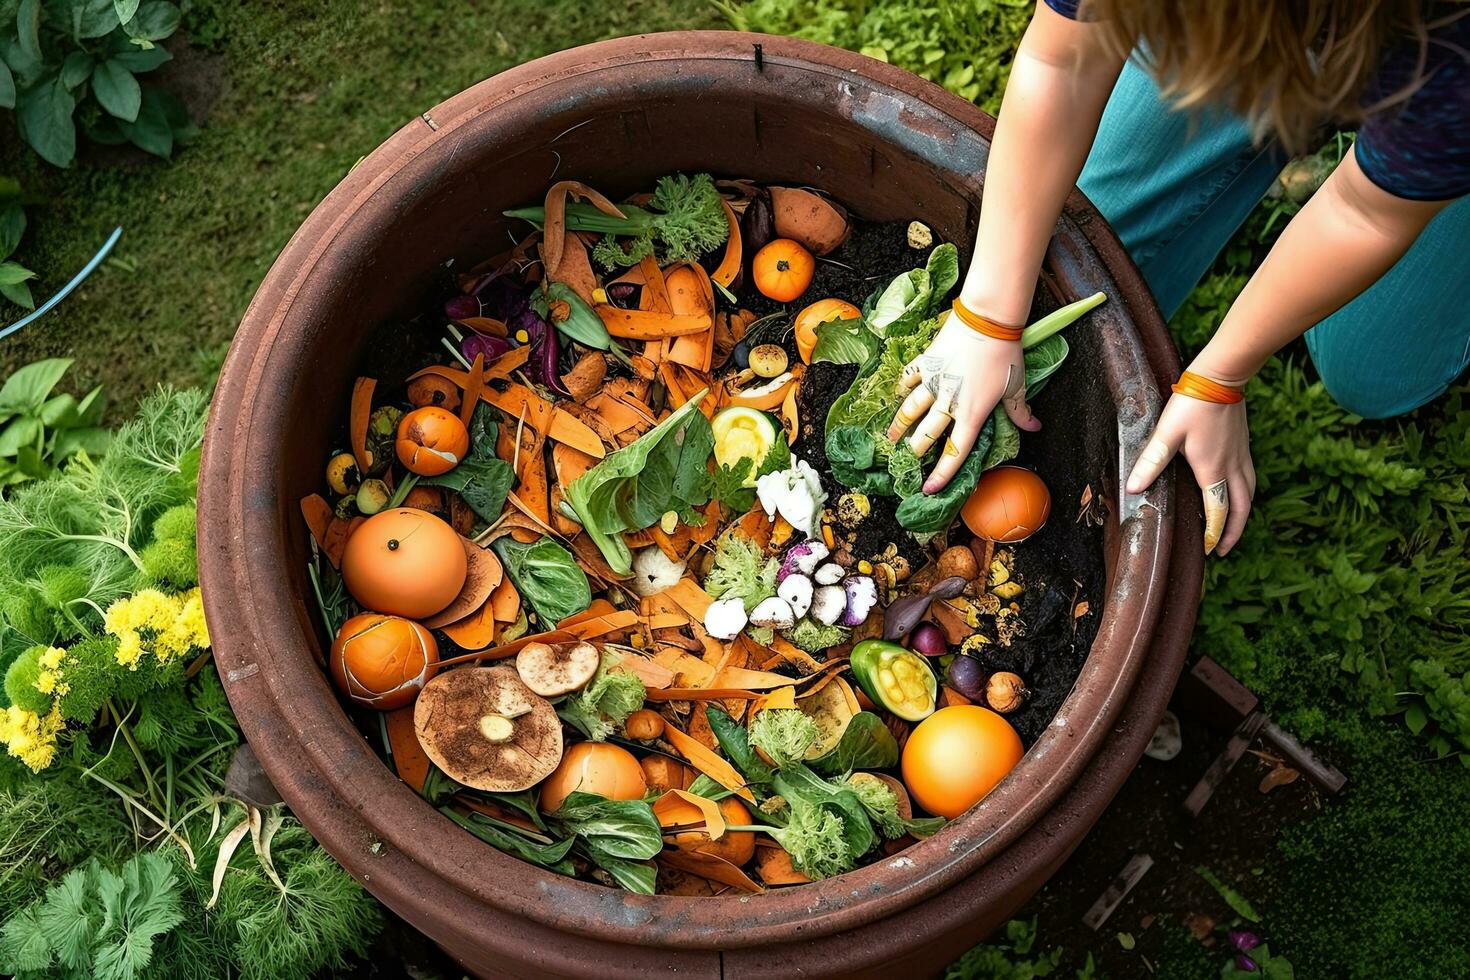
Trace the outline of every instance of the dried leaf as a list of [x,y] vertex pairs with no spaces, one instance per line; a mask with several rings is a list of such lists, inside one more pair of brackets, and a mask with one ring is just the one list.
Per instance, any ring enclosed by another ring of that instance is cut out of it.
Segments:
[[1275,788],[1293,783],[1302,775],[1297,769],[1287,766],[1277,765],[1269,771],[1261,781],[1258,788],[1261,793],[1268,793]]

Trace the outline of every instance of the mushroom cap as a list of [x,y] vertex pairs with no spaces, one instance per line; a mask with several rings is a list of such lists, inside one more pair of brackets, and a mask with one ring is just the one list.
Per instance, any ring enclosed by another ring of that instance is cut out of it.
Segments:
[[596,647],[586,642],[553,645],[539,642],[532,642],[521,648],[515,660],[515,669],[521,681],[534,693],[546,697],[557,697],[580,689],[590,682],[599,667],[601,655]]
[[414,720],[416,735],[427,756],[446,774],[463,785],[490,792],[517,792],[531,787],[554,771],[561,759],[563,746],[561,723],[550,703],[524,685],[513,666],[504,665],[491,668],[463,668],[442,672],[423,688],[415,705]]

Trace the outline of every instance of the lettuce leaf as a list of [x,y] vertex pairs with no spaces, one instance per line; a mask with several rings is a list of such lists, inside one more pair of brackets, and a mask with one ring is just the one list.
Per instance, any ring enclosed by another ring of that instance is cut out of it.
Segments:
[[959,279],[959,258],[957,248],[951,243],[942,243],[931,252],[925,266],[897,276],[870,301],[870,309],[865,309],[865,319],[871,330],[881,337],[904,334],[914,329],[923,321],[937,314],[949,292]]
[[877,352],[880,340],[861,318],[850,319],[829,321],[816,327],[817,340],[811,358],[811,363],[864,364]]
[[701,392],[636,441],[612,454],[565,488],[566,502],[614,571],[624,576],[631,571],[631,554],[622,538],[622,532],[650,527],[671,509],[690,519],[695,508],[708,502],[711,482],[707,464],[714,447],[710,423],[697,409],[706,392]]

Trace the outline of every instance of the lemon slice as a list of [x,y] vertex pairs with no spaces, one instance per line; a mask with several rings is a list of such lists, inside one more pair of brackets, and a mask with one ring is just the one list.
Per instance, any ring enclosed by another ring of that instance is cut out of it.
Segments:
[[756,485],[756,474],[761,464],[778,437],[778,429],[773,419],[764,412],[739,406],[727,408],[717,413],[712,420],[715,459],[720,465],[735,468],[743,458],[752,460],[750,472],[744,484],[748,488]]

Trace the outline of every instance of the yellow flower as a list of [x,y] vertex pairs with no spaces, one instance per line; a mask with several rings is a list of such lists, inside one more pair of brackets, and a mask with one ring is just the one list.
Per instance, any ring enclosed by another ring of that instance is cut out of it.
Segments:
[[118,637],[119,641],[115,654],[115,658],[120,665],[136,670],[143,651],[140,635],[134,630],[129,629],[113,634]]
[[42,653],[40,658],[40,662],[43,667],[52,670],[56,670],[60,666],[66,655],[66,650],[55,647],[51,647]]
[[119,663],[136,670],[140,656],[150,651],[162,664],[196,649],[208,648],[209,641],[200,591],[197,587],[188,592],[170,596],[153,589],[146,589],[129,598],[117,600],[107,611],[105,619],[106,630],[120,640],[116,656]]
[[0,740],[5,743],[10,754],[19,759],[34,772],[40,772],[50,764],[55,755],[57,738],[64,726],[59,707],[55,707],[43,718],[37,714],[15,706],[10,706],[0,713]]

